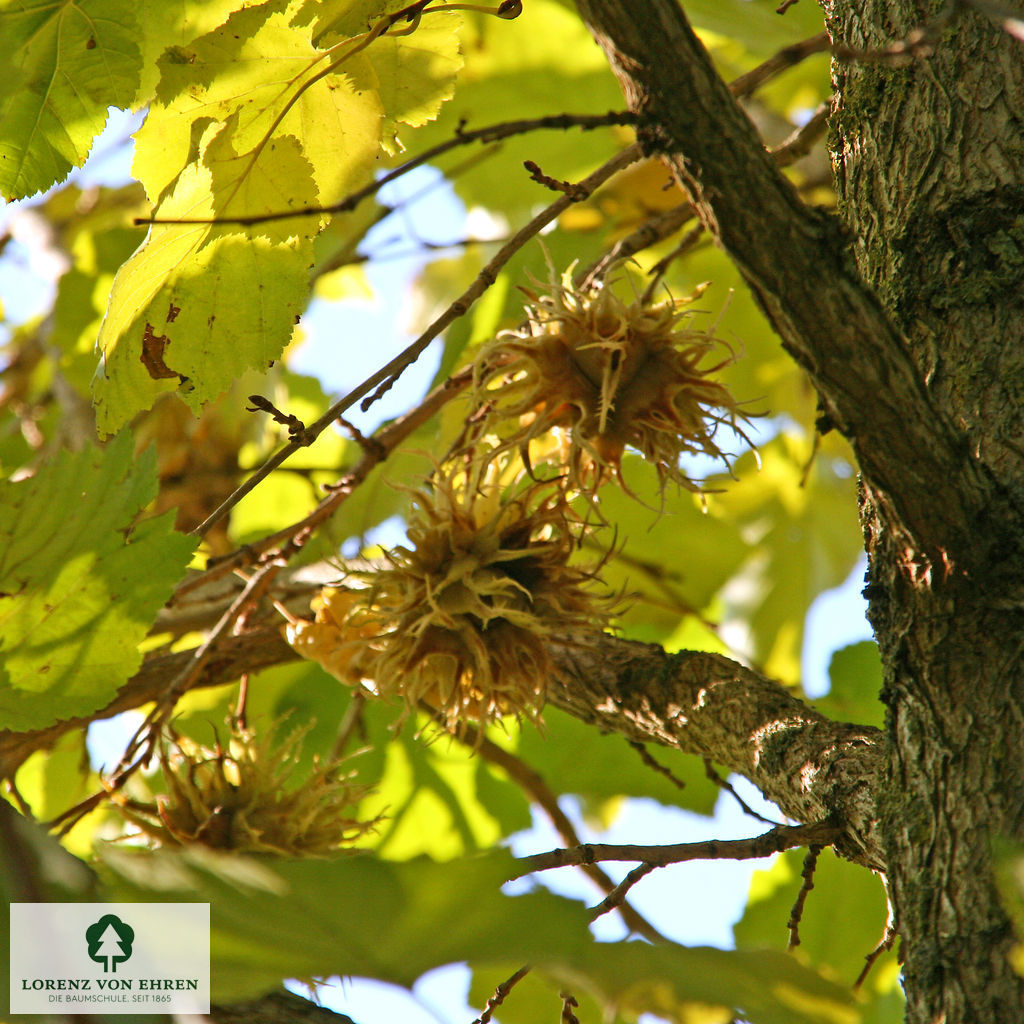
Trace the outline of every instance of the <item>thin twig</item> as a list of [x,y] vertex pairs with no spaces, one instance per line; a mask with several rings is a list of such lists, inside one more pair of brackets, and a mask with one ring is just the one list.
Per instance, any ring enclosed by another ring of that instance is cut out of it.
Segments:
[[464,315],[472,305],[496,280],[499,272],[514,255],[573,204],[584,200],[613,175],[641,158],[642,152],[638,143],[634,142],[538,214],[512,237],[494,256],[468,289],[404,352],[374,376],[381,378],[376,391],[362,402],[360,408],[365,411],[391,389],[408,366],[412,365],[433,339],[458,318]]
[[828,34],[823,32],[817,35],[785,47],[753,69],[741,75],[729,83],[729,89],[736,98],[746,98],[768,81],[812,55],[829,51],[831,44]]
[[787,926],[789,933],[788,949],[792,950],[800,944],[799,927],[802,917],[807,896],[814,887],[813,880],[818,858],[823,849],[822,845],[811,845],[804,859],[801,874],[802,882],[801,887],[791,911]]
[[656,244],[670,237],[695,215],[689,202],[685,202],[653,216],[624,238],[620,239],[609,251],[583,272],[579,279],[578,286],[581,291],[587,291],[606,275],[611,267]]
[[[373,395],[361,404],[364,410],[388,391],[401,375],[440,333],[467,311],[494,282],[503,266],[531,239],[577,200],[568,196],[561,196],[520,230],[496,254],[465,292],[442,313],[410,346],[331,407],[297,439],[290,440],[224,501],[193,533],[202,536],[230,512],[239,501],[300,448],[310,444],[343,413],[375,388]],[[616,173],[641,157],[640,146],[634,142],[578,184],[589,195]]]
[[309,514],[292,524],[264,537],[249,543],[236,551],[219,559],[204,572],[188,579],[176,589],[172,603],[238,568],[251,564],[265,553],[288,544],[298,535],[309,533],[329,518],[367,477],[373,469],[472,381],[472,369],[467,367],[455,374],[436,388],[415,408],[365,440],[364,455],[358,464],[340,480]]
[[639,755],[644,764],[657,773],[663,776],[676,787],[680,790],[686,789],[686,783],[677,778],[667,767],[660,764],[649,752],[644,744],[638,741],[632,740],[628,740],[629,746],[633,748]]
[[[590,289],[607,274],[611,267],[672,236],[695,217],[690,202],[685,202],[652,216],[629,235],[615,243],[613,247],[579,275],[578,286],[582,292]],[[823,102],[806,123],[795,131],[778,146],[769,150],[779,167],[788,167],[807,154],[826,129],[830,104]],[[664,274],[669,263],[694,247],[700,239],[704,230],[703,225],[696,225],[684,238],[677,249],[658,262],[649,272],[657,277],[646,292],[651,295],[659,277]]]
[[855,990],[861,986],[880,956],[892,948],[898,933],[895,924],[889,923],[881,940],[873,951],[865,956],[865,964],[853,985]]
[[481,1015],[475,1020],[473,1024],[487,1024],[492,1019],[494,1011],[502,1004],[512,989],[531,970],[530,965],[525,965],[496,987],[494,994],[489,998]]
[[728,780],[719,775],[710,759],[705,757],[704,762],[705,774],[708,779],[718,787],[732,796],[744,813],[764,823],[777,827],[782,824],[766,817],[753,810],[740,796],[736,790]]
[[694,249],[701,242],[705,229],[703,223],[698,223],[687,232],[673,250],[655,264],[649,272],[650,280],[642,296],[642,301],[646,303],[652,301],[655,292],[673,262]]
[[573,1011],[578,1008],[579,1004],[575,997],[569,992],[562,991],[559,996],[563,1001],[561,1016],[561,1020],[562,1024],[581,1024]]
[[476,142],[493,143],[503,139],[540,130],[567,130],[571,128],[590,130],[601,127],[635,125],[638,117],[633,112],[623,111],[597,115],[579,115],[565,114],[503,122],[468,131],[459,128],[455,136],[428,149],[362,188],[351,193],[336,203],[328,206],[309,206],[270,214],[231,218],[181,219],[135,218],[135,225],[164,224],[208,224],[250,226],[301,216],[325,215],[352,211],[364,200],[375,194],[388,184],[413,170],[456,148]]
[[830,102],[823,102],[816,109],[811,118],[771,151],[777,163],[783,167],[788,166],[805,156],[826,131],[830,107]]
[[[528,794],[547,816],[566,846],[580,846],[580,839],[571,821],[560,808],[556,795],[536,771],[514,754],[500,747],[472,726],[464,726],[459,739],[485,759],[499,767]],[[669,941],[633,907],[620,900],[619,912],[629,929],[655,943]],[[604,894],[612,894],[617,888],[616,883],[596,864],[580,865],[584,873]]]
[[898,923],[895,908],[890,893],[888,881],[886,882],[887,918],[883,935],[878,945],[870,953],[865,956],[865,964],[853,985],[854,991],[862,985],[871,969],[882,954],[892,948],[898,933]]
[[170,715],[178,699],[196,684],[203,674],[206,664],[214,654],[219,640],[230,633],[233,627],[249,606],[258,601],[282,566],[281,562],[273,561],[264,565],[246,582],[246,586],[226,610],[203,643],[192,651],[189,660],[160,694],[156,704],[129,742],[114,775],[105,783],[104,788],[71,807],[48,824],[51,829],[61,825],[60,835],[64,835],[83,817],[113,793],[122,788],[132,775],[147,764],[154,751],[163,727]]
[[522,877],[527,874],[572,865],[586,865],[604,861],[630,861],[648,863],[655,867],[695,860],[731,859],[736,860],[763,858],[790,848],[811,845],[821,846],[830,845],[843,835],[843,827],[824,822],[812,824],[777,827],[759,836],[736,840],[717,840],[656,846],[600,844],[586,844],[566,849],[559,849],[518,859],[521,868],[512,878]]
[[4,788],[22,815],[30,821],[35,821],[35,816],[31,808],[20,792],[13,777],[9,777],[4,780]]
[[599,917],[622,905],[630,889],[645,876],[655,870],[656,865],[644,862],[629,872],[621,882],[616,885],[603,901],[591,909],[591,920],[595,920]]
[[348,707],[339,725],[337,734],[330,753],[330,763],[340,762],[352,737],[357,731],[364,731],[363,714],[367,698],[363,691],[357,689],[353,693]]
[[200,676],[219,639],[229,633],[236,622],[246,609],[260,598],[284,564],[276,559],[262,566],[247,582],[241,593],[234,600],[202,644],[194,650],[190,663],[170,684],[160,703],[165,707],[171,707],[181,695],[188,691]]

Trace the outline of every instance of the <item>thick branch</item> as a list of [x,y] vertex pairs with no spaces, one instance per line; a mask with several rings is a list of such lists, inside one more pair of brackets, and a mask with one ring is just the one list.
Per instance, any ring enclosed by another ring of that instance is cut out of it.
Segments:
[[686,651],[668,655],[661,647],[601,635],[553,646],[552,652],[561,681],[549,689],[548,702],[606,731],[709,758],[750,780],[789,817],[802,822],[834,821],[847,831],[835,848],[845,856],[880,869],[883,863],[877,837],[874,804],[882,763],[882,733],[877,729],[833,722],[787,692],[781,685],[720,655]]
[[[650,151],[663,150],[669,166],[694,203],[699,216],[737,265],[790,353],[811,376],[828,419],[853,442],[862,471],[875,490],[882,490],[917,545],[933,556],[945,550],[955,559],[970,542],[970,527],[989,499],[988,488],[976,477],[961,436],[932,403],[902,339],[858,273],[839,222],[825,212],[805,206],[770,158],[754,127],[737,104],[674,0],[646,0],[640,5],[621,0],[578,0],[579,10],[607,54],[632,109],[642,115],[647,126],[639,135]],[[932,500],[938,488],[946,496],[942,502]]]
[[[668,656],[660,647],[597,634],[554,643],[549,649],[561,680],[549,687],[548,702],[580,719],[633,740],[656,743],[708,758],[746,777],[791,818],[808,823],[830,821],[846,830],[836,845],[838,852],[876,868],[883,863],[876,841],[873,811],[880,761],[878,730],[833,722],[789,694],[780,685],[721,656],[691,651]],[[106,709],[92,716],[58,723],[46,729],[27,733],[0,732],[0,777],[9,777],[32,751],[49,747],[66,731],[161,698],[193,657],[190,651],[150,657]],[[273,626],[254,629],[243,636],[222,638],[193,685],[200,688],[232,681],[243,673],[298,659]]]

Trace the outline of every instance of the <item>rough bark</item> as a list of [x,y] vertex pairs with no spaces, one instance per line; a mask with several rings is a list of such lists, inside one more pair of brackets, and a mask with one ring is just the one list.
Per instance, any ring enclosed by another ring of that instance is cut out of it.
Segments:
[[[828,720],[773,681],[719,655],[689,652],[669,656],[659,647],[597,634],[562,640],[549,649],[560,680],[549,689],[549,702],[588,723],[637,741],[652,742],[713,759],[726,768],[748,777],[790,817],[805,823],[831,822],[844,828],[844,836],[836,848],[852,859],[876,869],[883,865],[873,812],[876,788],[882,766],[879,730]],[[68,720],[36,732],[0,732],[0,777],[11,775],[28,754],[51,745],[66,731],[157,699],[188,665],[192,651],[150,657],[109,706],[86,719]],[[194,687],[208,687],[237,679],[242,673],[298,659],[274,625],[252,628],[242,637],[223,637]]]
[[[886,668],[885,698],[890,709],[890,780],[881,802],[893,900],[907,938],[905,970],[910,1021],[1020,1021],[1024,1004],[1020,981],[1006,963],[1013,940],[991,882],[991,841],[995,835],[1024,836],[1021,650],[1024,640],[1021,601],[1020,509],[1024,506],[1024,466],[1020,447],[1024,422],[1024,215],[1024,49],[987,20],[965,10],[939,36],[932,55],[901,68],[852,64],[835,69],[840,97],[831,140],[842,209],[855,234],[857,263],[897,321],[932,399],[958,426],[974,459],[996,480],[986,522],[977,524],[964,558],[970,572],[928,573],[924,552],[911,559],[895,543],[884,504],[868,482],[863,511],[870,563],[871,620],[878,634]],[[868,3],[853,13],[845,3],[827,7],[828,28],[843,45],[872,49],[934,23],[939,5]],[[945,488],[935,490],[936,506],[944,504]]]
[[[606,52],[633,108],[646,115],[648,147],[661,150],[704,221],[739,266],[791,354],[808,370],[828,417],[853,441],[863,475],[872,621],[881,644],[889,709],[887,784],[879,788],[878,810],[904,951],[908,1017],[913,1022],[1020,1021],[1024,992],[1006,957],[1012,938],[992,885],[990,845],[995,834],[1021,838],[1024,827],[1024,732],[1021,728],[1022,577],[1021,368],[1022,187],[1024,68],[1019,45],[979,17],[963,11],[931,56],[898,71],[872,63],[840,71],[833,140],[846,229],[803,207],[765,158],[762,146],[673,1],[578,0],[581,12]],[[846,48],[878,49],[922,26],[940,5],[879,2],[829,5],[829,30]]]
[[549,691],[549,702],[586,722],[642,742],[654,742],[708,758],[749,779],[788,816],[802,822],[834,821],[846,827],[845,838],[835,845],[841,854],[874,868],[882,868],[874,808],[879,772],[882,766],[880,735],[877,729],[833,722],[790,694],[778,684],[720,655],[685,651],[668,656],[661,647],[599,636],[554,647],[552,652],[561,680]]

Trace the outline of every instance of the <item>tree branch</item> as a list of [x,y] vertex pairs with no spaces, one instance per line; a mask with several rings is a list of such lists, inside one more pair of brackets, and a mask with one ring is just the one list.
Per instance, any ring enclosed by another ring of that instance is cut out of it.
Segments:
[[[876,869],[885,866],[876,833],[874,801],[880,777],[882,758],[879,730],[831,721],[788,693],[781,685],[720,655],[697,652],[666,653],[662,648],[597,633],[556,640],[549,647],[558,678],[549,685],[548,702],[585,722],[636,741],[651,742],[714,760],[720,765],[749,779],[790,818],[804,822],[828,821],[842,827],[844,835],[834,843],[838,853]],[[0,778],[9,777],[32,751],[49,748],[64,732],[161,698],[168,684],[192,662],[192,650],[151,656],[106,709],[89,716],[57,723],[45,729],[24,733],[0,732]],[[237,679],[241,674],[299,659],[274,626],[262,625],[241,636],[224,637],[210,653],[192,687],[211,687]]]
[[842,828],[825,823],[795,826],[779,826],[759,836],[732,840],[710,840],[686,843],[658,845],[586,844],[564,849],[558,849],[518,859],[521,868],[513,878],[520,878],[527,874],[569,866],[583,866],[608,861],[636,861],[652,867],[660,867],[696,860],[731,859],[738,860],[763,858],[788,849],[809,845],[820,847],[841,838]]
[[[902,338],[856,270],[848,242],[836,217],[805,205],[772,160],[751,122],[739,107],[674,0],[651,0],[639,6],[619,0],[577,0],[580,12],[607,55],[633,110],[644,117],[639,137],[649,152],[662,152],[673,173],[690,196],[700,219],[734,260],[790,354],[808,372],[820,396],[826,422],[840,428],[853,444],[861,469],[874,488],[887,494],[897,521],[904,523],[920,548],[936,556],[948,550],[954,558],[972,542],[963,529],[984,509],[990,489],[980,478],[956,429],[934,406]],[[939,485],[948,499],[937,503],[932,496]],[[961,535],[951,536],[950,523],[961,524]]]
[[835,847],[845,857],[880,869],[883,865],[874,806],[883,760],[880,730],[834,722],[787,692],[780,684],[719,655],[700,652],[666,653],[661,647],[600,635],[554,643],[551,650],[559,680],[550,687],[547,701],[583,721],[641,742],[652,742],[707,758],[747,778],[789,817],[802,822],[835,821],[847,830]]

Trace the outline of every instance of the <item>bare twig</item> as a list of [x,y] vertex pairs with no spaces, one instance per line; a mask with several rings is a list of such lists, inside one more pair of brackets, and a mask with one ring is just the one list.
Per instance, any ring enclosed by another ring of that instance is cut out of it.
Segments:
[[630,889],[640,880],[655,869],[656,865],[644,862],[629,872],[621,882],[612,889],[603,901],[595,906],[591,912],[593,920],[622,905]]
[[528,172],[532,180],[553,191],[563,193],[575,201],[580,201],[587,197],[579,192],[579,185],[568,181],[557,179],[544,173],[537,163],[531,160],[525,160],[522,165]]
[[458,147],[478,142],[489,144],[507,138],[540,130],[567,130],[573,128],[592,130],[599,127],[635,125],[638,117],[632,112],[610,112],[602,115],[581,115],[565,114],[504,122],[468,131],[459,128],[455,136],[428,149],[360,189],[351,193],[338,202],[327,206],[310,206],[269,214],[235,218],[179,219],[135,218],[135,225],[162,224],[216,224],[249,226],[307,215],[312,216],[349,212],[396,179]]
[[791,911],[787,926],[789,933],[788,949],[792,950],[800,944],[799,928],[807,896],[814,887],[813,878],[819,856],[823,848],[821,844],[811,845],[804,859],[801,875],[802,881],[801,887]]
[[21,814],[30,821],[35,821],[35,816],[31,808],[20,792],[13,777],[4,780],[4,789]]
[[245,609],[260,598],[284,564],[275,560],[262,566],[247,582],[243,590],[233,602],[201,645],[195,649],[189,664],[170,684],[160,703],[166,708],[172,707],[178,698],[190,689],[199,678],[207,661],[212,655],[220,638],[228,634]]
[[[306,429],[301,441],[290,441],[269,459],[192,532],[202,536],[226,515],[239,501],[300,448],[310,443],[349,408],[373,390],[377,389],[361,406],[364,410],[389,390],[399,377],[443,330],[464,314],[494,282],[501,269],[519,249],[577,200],[568,196],[562,196],[536,216],[499,250],[466,291],[447,308],[410,346],[327,410],[320,418]],[[641,154],[639,145],[635,143],[627,147],[578,184],[583,194],[589,195],[620,170],[639,159]]]
[[863,983],[876,962],[881,955],[891,949],[897,936],[897,931],[894,925],[887,928],[883,938],[877,947],[865,957],[865,964],[853,985],[854,990],[859,988]]
[[[694,218],[692,206],[687,201],[667,210],[656,214],[627,236],[618,242],[580,275],[578,286],[583,292],[603,278],[614,265],[670,237]],[[770,151],[780,167],[790,166],[807,154],[826,129],[830,104],[823,102],[806,123],[795,131],[778,146]],[[691,229],[675,249],[655,265],[650,272],[654,277],[644,295],[651,295],[670,263],[696,246],[705,231],[702,223]]]
[[[567,846],[580,846],[580,839],[571,821],[560,808],[556,795],[536,771],[514,754],[501,748],[472,726],[465,726],[459,738],[486,760],[504,770],[508,776],[522,788],[547,816]],[[655,943],[668,940],[636,910],[624,901],[624,892],[615,905],[619,907],[620,914],[629,929]],[[584,873],[604,893],[610,895],[618,889],[616,883],[596,864],[580,865]]]
[[[150,760],[158,742],[163,728],[179,698],[195,686],[202,677],[207,664],[214,655],[222,638],[230,634],[235,624],[270,586],[282,563],[274,561],[264,565],[246,581],[245,587],[226,610],[203,643],[192,651],[187,662],[157,697],[156,705],[149,713],[128,744],[115,772],[102,789],[74,805],[51,821],[47,827],[54,828],[60,826],[60,835],[64,835],[83,817],[113,793],[121,789],[132,776]],[[239,700],[239,715],[244,717],[244,702]]]
[[475,1020],[473,1024],[487,1024],[492,1019],[494,1011],[502,1004],[512,989],[531,970],[530,965],[524,965],[496,988],[494,994],[489,998],[481,1015]]
[[844,835],[841,827],[825,822],[795,826],[779,826],[760,836],[736,840],[717,840],[656,846],[600,844],[586,844],[566,849],[559,849],[518,859],[522,868],[512,877],[517,878],[534,872],[572,865],[585,865],[605,861],[637,861],[657,867],[694,860],[733,859],[759,859],[791,848],[809,845],[827,846]]
[[299,418],[292,414],[285,414],[264,397],[257,394],[248,396],[248,400],[252,403],[252,407],[246,407],[246,411],[251,412],[262,411],[270,414],[274,421],[286,427],[291,440],[300,441],[305,432],[305,426]]
[[686,789],[686,783],[678,779],[667,767],[660,764],[649,752],[644,744],[637,741],[629,740],[629,745],[637,752],[644,764],[657,773],[665,777],[675,786],[680,790]]
[[380,378],[376,391],[360,404],[363,411],[384,395],[425,349],[430,342],[455,320],[464,315],[476,300],[494,283],[501,268],[530,240],[535,237],[574,203],[584,200],[613,175],[641,158],[640,144],[633,143],[615,156],[537,215],[521,229],[499,250],[466,291],[408,348],[373,377]]
[[733,80],[729,85],[730,91],[738,98],[746,98],[768,81],[812,55],[829,51],[831,43],[827,33],[823,32],[817,35],[785,47],[756,67]]
[[330,493],[306,516],[287,527],[261,538],[218,560],[204,572],[187,580],[176,589],[172,603],[238,568],[251,564],[266,552],[290,543],[297,535],[309,533],[329,518],[379,463],[469,384],[472,378],[471,367],[455,374],[432,391],[418,406],[371,437],[359,442],[364,451],[363,459],[331,489]]
[[861,986],[869,973],[881,955],[892,948],[898,933],[897,921],[894,907],[886,885],[888,910],[885,929],[881,940],[874,950],[865,956],[865,964],[853,985],[855,990]]
[[656,244],[670,237],[694,216],[691,205],[687,202],[659,213],[645,221],[641,226],[619,241],[606,253],[582,273],[577,286],[582,291],[586,291],[605,276],[611,267]]
[[337,734],[329,756],[332,763],[340,761],[343,757],[351,739],[358,732],[366,733],[363,723],[363,714],[367,698],[363,691],[357,689],[353,693],[348,707],[339,725]]
[[797,129],[781,143],[771,151],[779,166],[789,166],[807,154],[815,143],[822,137],[826,129],[831,105],[826,101],[820,105],[806,123]]
[[684,236],[671,252],[657,262],[650,270],[650,280],[644,291],[643,302],[650,302],[661,281],[673,262],[682,256],[691,251],[699,244],[704,235],[704,225],[698,222]]
[[781,824],[763,816],[751,808],[741,797],[728,780],[719,775],[710,759],[705,757],[704,762],[705,774],[708,779],[721,789],[731,795],[744,813],[764,823],[777,827]]
[[561,1020],[562,1024],[581,1024],[573,1011],[579,1006],[578,1002],[572,994],[567,992],[560,992],[560,997],[563,1001],[563,1005],[561,1015]]

